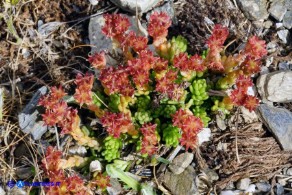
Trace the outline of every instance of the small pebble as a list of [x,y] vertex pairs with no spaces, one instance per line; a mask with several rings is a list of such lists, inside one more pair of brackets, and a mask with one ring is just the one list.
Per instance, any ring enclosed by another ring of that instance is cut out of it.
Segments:
[[236,187],[238,188],[236,189],[243,190],[247,190],[249,186],[251,181],[250,178],[245,178],[243,179],[242,179],[238,181]]

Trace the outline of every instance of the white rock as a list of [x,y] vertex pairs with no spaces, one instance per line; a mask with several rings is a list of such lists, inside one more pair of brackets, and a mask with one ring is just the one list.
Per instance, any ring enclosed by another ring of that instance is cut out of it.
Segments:
[[4,189],[0,186],[0,195],[5,195],[5,193]]
[[256,121],[258,120],[258,116],[257,115],[254,111],[250,112],[249,110],[244,107],[239,108],[241,109],[241,112],[245,122],[247,123],[251,123]]
[[287,170],[285,174],[291,176],[292,176],[292,167],[288,169]]
[[239,180],[236,185],[237,189],[242,190],[247,190],[249,187],[251,181],[250,178],[245,178],[240,180]]
[[89,0],[90,4],[94,6],[98,4],[100,2],[97,0]]
[[203,128],[203,129],[198,135],[198,140],[200,146],[203,142],[210,141],[211,136],[211,132],[210,128]]
[[283,23],[276,23],[276,29],[280,29],[279,28],[283,27]]
[[269,101],[276,102],[283,102],[281,103],[287,102],[291,102],[292,100],[292,71],[283,71],[281,72],[275,72],[271,74],[268,75],[267,79],[266,83],[267,82],[265,89],[268,95],[267,94],[267,98]]
[[289,30],[280,30],[276,32],[278,33],[277,34],[278,36],[284,44],[287,44],[288,42],[289,34]]
[[252,193],[256,192],[256,185],[254,184],[253,184],[249,185],[249,186],[245,191],[245,193]]
[[76,145],[71,147],[70,147],[68,151],[69,151],[69,154],[73,155],[77,155],[85,157],[84,156],[86,155],[87,151],[85,147],[83,146]]
[[100,172],[102,170],[102,166],[100,162],[97,160],[95,160],[91,162],[89,168],[91,173],[92,172],[96,172],[96,171]]
[[155,6],[160,0],[112,0],[110,1],[123,9],[132,13],[136,13],[136,9],[138,12],[139,13],[144,13],[146,12]]
[[232,191],[234,190],[223,190],[225,191],[221,191],[220,195],[240,195],[244,192],[243,191],[237,190]]

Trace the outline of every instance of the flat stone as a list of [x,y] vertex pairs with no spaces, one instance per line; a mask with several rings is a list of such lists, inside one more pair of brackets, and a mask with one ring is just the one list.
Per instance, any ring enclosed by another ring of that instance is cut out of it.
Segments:
[[185,169],[187,167],[191,164],[191,163],[193,159],[194,155],[195,154],[186,152],[184,153],[183,153],[179,155],[174,159],[169,167],[169,168],[173,173],[177,175],[182,173]]
[[202,131],[201,130],[198,134],[198,141],[199,145],[200,145],[205,142],[210,141],[211,136],[211,132],[210,128],[203,128]]
[[261,74],[257,80],[257,84],[256,84],[258,92],[262,98],[262,100],[266,103],[268,103],[268,101],[273,102],[278,102],[283,103],[292,101],[292,71],[287,70],[289,71],[278,71],[267,74],[262,75]]
[[32,136],[34,140],[39,140],[44,133],[48,130],[48,128],[44,123],[43,121],[39,120],[40,113],[37,109],[37,106],[38,102],[42,95],[45,95],[48,89],[44,86],[45,87],[40,88],[33,96],[29,103],[28,103],[24,109],[18,116],[19,125],[21,129],[24,133],[30,133]]
[[196,176],[196,174],[194,168],[190,166],[188,166],[185,170],[185,171],[178,175],[175,174],[170,171],[167,170],[163,176],[162,181],[166,188],[170,190],[171,194],[176,195],[192,195],[197,193],[197,188],[195,184],[194,179]]
[[16,174],[19,179],[27,179],[33,176],[33,171],[32,173],[33,168],[31,167],[18,167],[20,168],[16,168]]
[[244,14],[249,20],[263,20],[268,18],[269,14],[267,11],[267,0],[236,0],[237,2],[237,3]]
[[283,24],[287,29],[291,29],[292,27],[292,10],[290,10],[286,12],[283,18]]
[[279,72],[274,72],[267,75],[265,87],[266,95],[267,95],[267,99],[272,102],[281,102],[283,103],[292,101],[292,71],[277,71]]
[[260,117],[264,123],[272,133],[281,146],[285,151],[292,151],[292,112],[284,108],[278,108],[265,104],[261,104],[258,109]]
[[136,9],[138,13],[144,13],[153,8],[160,0],[109,0],[113,3],[123,9],[132,13],[136,13]]
[[236,185],[237,189],[242,190],[247,190],[249,187],[251,181],[250,178],[245,178],[240,180],[239,180]]
[[273,16],[276,20],[281,21],[282,21],[284,16],[287,11],[287,7],[285,5],[285,1],[283,0],[278,0],[280,1],[276,1],[272,3],[269,9],[270,10],[268,10],[272,17]]

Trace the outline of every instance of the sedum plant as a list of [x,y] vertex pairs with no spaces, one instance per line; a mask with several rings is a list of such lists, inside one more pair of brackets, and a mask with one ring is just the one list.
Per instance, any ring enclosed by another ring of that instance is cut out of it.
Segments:
[[[76,104],[94,113],[107,133],[106,137],[99,144],[98,139],[83,132],[77,110],[69,106],[64,99],[65,93],[62,88],[51,87],[51,93],[42,98],[39,104],[45,107],[46,111],[42,116],[46,125],[59,127],[62,134],[71,134],[77,143],[98,152],[98,157],[104,159],[106,163],[122,157],[124,147],[131,144],[136,144],[136,152],[140,153],[142,157],[151,156],[157,154],[161,146],[175,147],[180,144],[187,150],[194,150],[197,146],[197,136],[203,127],[207,127],[213,113],[221,112],[228,115],[234,106],[243,106],[251,111],[255,110],[259,102],[257,98],[248,94],[247,89],[252,86],[251,76],[259,72],[261,59],[267,54],[265,42],[254,36],[249,38],[244,49],[235,55],[226,55],[224,45],[229,33],[227,28],[220,25],[215,25],[211,37],[207,40],[208,50],[202,55],[195,54],[191,55],[187,53],[187,40],[180,36],[167,40],[168,30],[172,20],[163,12],[156,12],[151,15],[147,30],[153,41],[154,50],[150,50],[148,38],[139,35],[129,30],[130,24],[128,19],[118,14],[104,14],[105,24],[101,30],[113,43],[115,50],[120,50],[122,54],[120,65],[116,66],[107,66],[106,55],[105,51],[91,55],[88,60],[95,71],[99,72],[97,77],[90,73],[84,75],[78,74],[75,81],[76,87],[74,98]],[[92,89],[95,81],[100,84],[99,89]],[[225,96],[213,96],[214,91]]]

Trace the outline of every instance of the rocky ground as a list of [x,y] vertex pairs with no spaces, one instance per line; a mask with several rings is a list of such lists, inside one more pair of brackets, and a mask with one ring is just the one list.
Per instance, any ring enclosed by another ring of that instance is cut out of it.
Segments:
[[[171,166],[162,165],[157,168],[156,175],[164,193],[177,194],[248,194],[292,194],[292,42],[292,0],[286,0],[159,0],[111,0],[69,1],[45,1],[20,1],[16,4],[0,3],[0,169],[0,194],[27,194],[22,189],[14,188],[10,191],[5,182],[12,180],[32,178],[31,167],[34,167],[35,180],[42,180],[41,170],[39,164],[44,146],[54,143],[56,138],[37,119],[38,110],[34,108],[41,94],[46,93],[46,87],[62,83],[70,92],[72,80],[79,71],[85,72],[89,65],[86,59],[89,52],[111,49],[112,44],[101,34],[102,14],[116,12],[126,14],[141,31],[147,24],[150,13],[156,11],[166,11],[172,18],[173,24],[170,29],[170,36],[181,34],[188,39],[188,53],[202,53],[206,48],[205,42],[208,37],[214,24],[222,24],[230,29],[228,52],[233,53],[243,47],[248,37],[252,35],[257,35],[266,41],[268,52],[259,75],[254,75],[255,86],[252,92],[260,97],[261,103],[257,111],[251,113],[244,109],[238,109],[228,119],[222,119],[218,116],[201,134],[201,145],[195,153],[187,153],[180,147],[175,148],[166,158],[172,162]],[[113,181],[112,186],[106,190],[111,194],[124,194],[125,192],[118,183]],[[66,148],[69,137],[63,137],[60,144]],[[136,25],[137,15],[140,19],[142,27]],[[148,171],[151,175],[152,170],[144,169],[146,176]],[[112,64],[117,63],[108,56]]]

